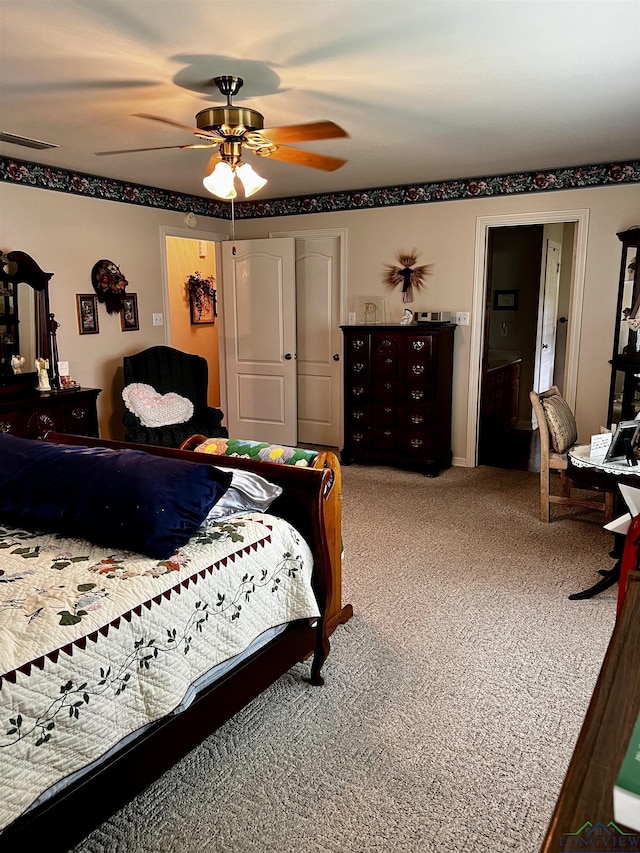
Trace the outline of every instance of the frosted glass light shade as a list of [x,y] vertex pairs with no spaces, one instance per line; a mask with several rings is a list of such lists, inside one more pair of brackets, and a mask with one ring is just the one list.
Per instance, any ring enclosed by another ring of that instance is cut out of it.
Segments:
[[236,169],[236,173],[243,185],[245,197],[250,197],[265,186],[267,184],[267,180],[258,175],[248,163],[241,163]]
[[219,161],[216,165],[212,173],[203,179],[203,185],[208,192],[222,199],[232,199],[236,197],[237,193],[234,187],[234,173],[230,165],[223,161]]

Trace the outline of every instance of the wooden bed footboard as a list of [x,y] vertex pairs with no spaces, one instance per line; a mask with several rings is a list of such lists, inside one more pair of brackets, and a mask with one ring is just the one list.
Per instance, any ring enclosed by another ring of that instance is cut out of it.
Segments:
[[[343,551],[342,528],[342,477],[340,461],[333,451],[314,451],[291,447],[287,450],[307,454],[309,467],[315,469],[329,469],[334,473],[332,486],[323,504],[324,525],[328,542],[332,576],[332,592],[327,611],[328,634],[332,633],[338,625],[347,622],[353,615],[352,604],[342,604],[342,565]],[[209,453],[210,446],[206,452],[199,452],[199,457],[209,457],[217,460],[216,465],[231,467],[231,459],[246,463],[253,461],[242,456]],[[207,437],[201,434],[195,434],[184,441],[180,446],[180,450],[198,451],[199,446],[207,442]],[[290,459],[286,462],[262,462],[270,467],[264,476],[273,481],[276,472],[284,467],[296,467]],[[283,446],[272,444],[271,448],[282,451]],[[222,440],[221,443],[228,444],[228,440]],[[236,449],[229,447],[226,452]],[[236,446],[243,442],[235,441]],[[246,441],[247,445],[254,443]]]
[[[315,626],[305,619],[296,622],[199,694],[190,706],[180,714],[158,720],[124,750],[111,756],[84,778],[24,814],[0,833],[0,849],[15,850],[40,846],[42,837],[47,837],[47,850],[51,853],[66,851],[139,793],[297,663],[312,656],[310,682],[317,685],[324,683],[321,670],[329,652],[329,634],[326,613],[332,594],[332,574],[324,507],[335,478],[331,470],[277,466],[245,459],[225,458],[225,465],[256,472],[283,487],[283,493],[272,506],[273,512],[289,521],[305,538],[312,550],[314,559],[313,584],[321,615]],[[48,433],[44,440],[59,444],[141,450],[157,455],[194,462],[193,452],[57,433]],[[219,465],[219,456],[208,459],[202,453],[197,463]]]

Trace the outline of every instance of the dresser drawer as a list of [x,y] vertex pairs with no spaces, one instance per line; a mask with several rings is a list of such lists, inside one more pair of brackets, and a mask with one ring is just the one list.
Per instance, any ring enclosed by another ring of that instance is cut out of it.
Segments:
[[406,355],[409,360],[417,355],[427,359],[431,358],[433,350],[433,335],[411,335],[406,342]]
[[75,391],[60,392],[56,391],[42,392],[33,391],[22,395],[0,395],[0,432],[9,432],[20,437],[41,439],[49,431],[63,432],[98,437],[97,403],[98,389],[83,389]]

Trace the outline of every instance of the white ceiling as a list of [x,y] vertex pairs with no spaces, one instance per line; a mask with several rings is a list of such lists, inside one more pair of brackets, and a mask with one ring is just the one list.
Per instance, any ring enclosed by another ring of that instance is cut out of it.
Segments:
[[262,112],[267,128],[330,118],[348,132],[349,138],[297,145],[349,160],[335,173],[245,156],[270,181],[256,198],[269,198],[636,159],[640,157],[640,0],[502,0],[315,0],[0,0],[0,130],[59,144],[60,148],[40,151],[0,142],[0,155],[208,197],[200,182],[211,150],[175,150],[97,157],[95,151],[182,144],[196,141],[188,132],[131,115],[138,112],[152,113],[193,127],[197,110],[225,100],[208,81],[224,73],[243,77],[246,83],[234,101]]

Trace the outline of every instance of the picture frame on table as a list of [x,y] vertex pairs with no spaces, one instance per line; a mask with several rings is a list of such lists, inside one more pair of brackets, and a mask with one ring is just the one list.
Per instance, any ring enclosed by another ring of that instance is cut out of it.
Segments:
[[613,463],[618,463],[625,462],[632,467],[638,464],[639,441],[640,435],[640,422],[635,420],[622,421],[618,424],[606,454],[604,458],[604,462]]
[[132,331],[139,330],[139,319],[137,298],[137,294],[133,293],[128,293],[122,299],[122,307],[120,312],[121,322],[121,331]]
[[358,321],[366,325],[382,324],[386,324],[386,299],[382,296],[362,296],[359,301]]
[[95,334],[99,334],[98,306],[98,302],[96,294],[76,294],[78,325],[79,335]]

